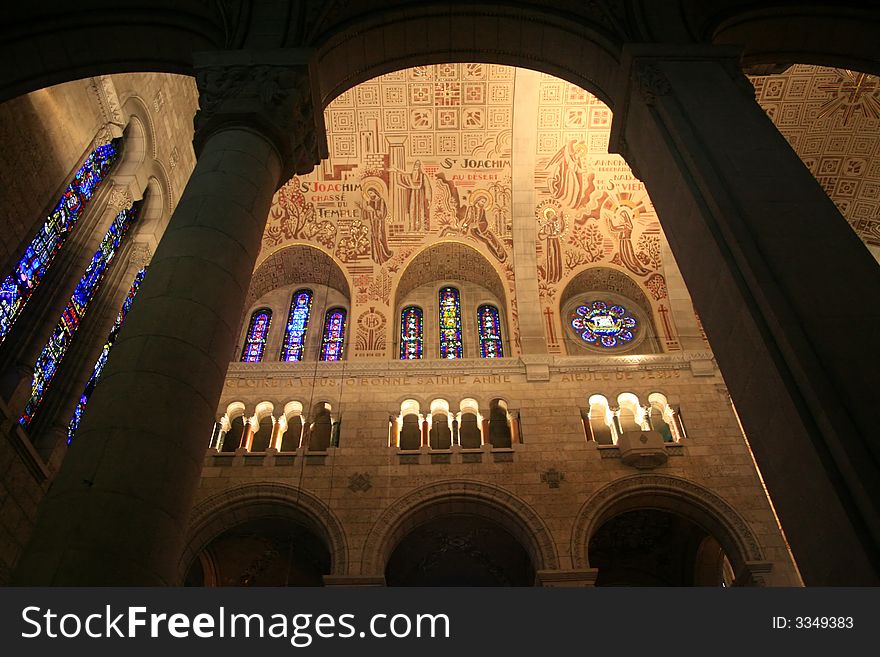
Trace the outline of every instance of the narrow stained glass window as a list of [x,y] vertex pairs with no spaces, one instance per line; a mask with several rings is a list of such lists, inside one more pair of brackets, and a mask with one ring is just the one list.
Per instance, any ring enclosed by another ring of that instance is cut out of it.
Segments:
[[502,337],[499,312],[496,307],[489,305],[481,305],[477,310],[480,347],[480,353],[482,358],[499,358],[503,357]]
[[118,158],[120,141],[116,140],[94,150],[79,169],[37,234],[26,248],[25,252],[12,272],[0,281],[0,343],[3,342],[39,283],[76,224],[87,204]]
[[71,443],[81,422],[82,417],[90,397],[102,374],[110,352],[115,342],[122,325],[142,282],[146,272],[145,267],[137,273],[101,352],[96,362],[92,372],[68,425],[68,435],[67,444]]
[[75,334],[81,324],[90,303],[98,289],[109,266],[127,233],[130,226],[137,217],[141,205],[137,204],[131,208],[121,211],[115,218],[74,291],[67,306],[62,313],[61,319],[37,359],[34,369],[32,384],[32,394],[19,421],[21,425],[26,427],[30,424],[37,409],[61,362],[68,350]]
[[281,353],[280,360],[285,362],[302,361],[304,352],[306,332],[307,332],[313,296],[312,291],[307,289],[302,289],[295,292],[292,298],[288,319],[285,331],[285,337]]
[[458,289],[450,287],[440,289],[439,298],[440,357],[446,359],[462,358],[461,321],[461,313]]
[[401,327],[400,358],[406,360],[422,359],[423,349],[423,313],[421,309],[415,306],[408,306],[402,310],[401,317]]
[[241,362],[261,362],[265,348],[272,315],[272,311],[266,308],[256,310],[252,315],[241,357]]
[[338,361],[342,358],[345,329],[345,321],[346,315],[344,310],[340,308],[328,310],[326,316],[322,343],[321,358],[322,361]]

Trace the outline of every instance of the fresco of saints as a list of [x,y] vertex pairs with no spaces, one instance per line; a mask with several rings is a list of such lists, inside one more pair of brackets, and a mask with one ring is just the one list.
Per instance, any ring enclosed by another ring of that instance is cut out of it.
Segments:
[[422,171],[421,161],[417,160],[413,166],[412,172],[408,173],[395,169],[394,170],[397,175],[397,184],[407,190],[407,230],[410,232],[429,231],[429,212],[431,200],[431,184],[427,175]]
[[393,253],[388,247],[386,229],[387,206],[384,200],[375,188],[366,189],[365,204],[363,208],[363,215],[370,227],[370,240],[372,256],[376,263],[381,265],[392,257]]
[[549,190],[552,197],[572,209],[576,209],[586,205],[594,188],[593,182],[594,174],[587,171],[587,159],[588,149],[584,143],[576,140],[571,140],[555,154],[548,164],[548,168],[553,167],[553,172],[548,181]]
[[504,262],[506,258],[506,252],[498,239],[489,228],[489,223],[486,215],[487,203],[489,199],[488,194],[478,191],[471,196],[471,205],[467,208],[462,228],[475,238],[485,244],[490,251],[500,262]]
[[563,273],[562,248],[560,238],[565,229],[564,218],[552,207],[547,207],[542,210],[543,221],[538,234],[538,238],[545,240],[544,250],[546,259],[545,268],[545,278],[548,283],[556,283],[561,280]]
[[607,219],[611,233],[617,237],[619,248],[619,257],[622,264],[635,274],[642,276],[651,273],[651,269],[646,269],[638,260],[634,251],[632,240],[634,209],[626,205],[620,205]]

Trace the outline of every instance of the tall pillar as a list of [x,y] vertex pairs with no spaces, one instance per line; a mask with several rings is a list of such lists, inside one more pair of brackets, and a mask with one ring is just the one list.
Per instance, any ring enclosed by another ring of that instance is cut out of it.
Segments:
[[[536,193],[534,182],[537,138],[539,87],[540,73],[519,68],[516,72],[514,117],[511,165],[512,187],[512,212],[511,225],[513,244],[513,257],[516,303],[519,310],[516,317],[522,355],[547,354],[547,340],[544,329],[544,316],[540,313],[541,303],[539,291],[536,247],[538,231],[535,215]],[[514,337],[511,333],[511,355],[515,354]],[[532,363],[526,358],[526,368],[533,369]]]
[[740,70],[736,50],[700,46],[690,48],[633,46],[625,48],[615,106],[612,146],[625,155],[647,186],[718,361],[805,582],[812,585],[878,585],[880,577],[880,447],[875,410],[880,370],[880,269],[805,166],[755,101],[751,86]]
[[237,328],[274,191],[294,173],[307,173],[325,153],[322,117],[306,54],[298,51],[230,51],[195,55],[201,108],[195,119],[198,162],[154,256],[149,272],[121,331],[101,382],[92,396],[77,437],[40,509],[33,535],[12,579],[19,585],[173,585],[204,454],[204,435],[211,425],[237,335]]

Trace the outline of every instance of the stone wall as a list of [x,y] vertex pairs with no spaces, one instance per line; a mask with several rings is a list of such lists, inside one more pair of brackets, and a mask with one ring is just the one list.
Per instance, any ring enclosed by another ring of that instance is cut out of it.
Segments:
[[[600,491],[614,482],[623,492],[677,489],[674,494],[728,516],[751,548],[747,559],[773,563],[766,584],[795,586],[799,580],[731,407],[722,380],[708,353],[620,357],[548,357],[549,381],[534,381],[534,370],[515,359],[390,363],[375,367],[364,363],[330,364],[326,363],[231,365],[218,416],[234,401],[244,402],[246,415],[252,415],[258,402],[271,401],[278,417],[288,401],[299,400],[307,411],[317,401],[328,401],[341,422],[340,445],[324,454],[284,453],[218,455],[212,450],[207,454],[195,517],[198,525],[206,521],[213,496],[234,498],[242,486],[289,486],[321,501],[342,528],[347,556],[336,575],[382,576],[384,568],[383,528],[391,531],[403,509],[419,509],[412,496],[427,503],[432,495],[460,496],[468,491],[502,501],[519,518],[534,512],[550,537],[551,564],[535,564],[536,569],[574,569],[587,567],[585,524],[593,511],[588,499],[612,504],[617,493]],[[501,397],[519,414],[521,442],[506,449],[432,451],[424,446],[418,454],[403,454],[389,445],[389,416],[399,413],[401,400],[414,397],[425,414],[433,398],[446,398],[454,412],[465,397],[477,399],[482,414],[487,417],[490,400]],[[612,401],[622,392],[634,392],[645,405],[649,394],[658,391],[680,407],[688,437],[664,447],[669,460],[657,469],[640,471],[624,464],[618,447],[600,447],[587,439],[579,411],[588,407],[589,395],[602,394]],[[247,509],[236,511],[238,520],[247,518]],[[191,543],[189,557],[201,546]]]

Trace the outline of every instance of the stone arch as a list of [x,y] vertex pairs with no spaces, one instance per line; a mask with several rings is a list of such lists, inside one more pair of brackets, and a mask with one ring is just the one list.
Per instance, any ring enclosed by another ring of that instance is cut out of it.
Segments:
[[[440,8],[430,6],[414,6],[390,16],[383,12],[363,13],[324,39],[318,47],[318,61],[322,76],[321,93],[325,106],[338,95],[362,82],[386,73],[414,66],[461,61],[515,66],[537,69],[581,86],[608,104],[618,58],[620,43],[613,20],[603,10],[575,16],[561,12],[550,13],[524,4],[513,7],[504,4],[480,5],[459,1]],[[396,44],[392,50],[376,48],[374,43]],[[557,49],[545,48],[546,43],[559,44]]]
[[466,480],[449,480],[418,488],[392,502],[374,524],[364,544],[362,558],[361,573],[366,575],[381,574],[395,547],[408,532],[433,517],[444,512],[464,512],[488,518],[501,525],[517,539],[530,555],[535,570],[559,568],[557,549],[548,526],[528,503],[501,487],[493,484]]
[[694,522],[718,540],[730,560],[735,572],[746,572],[749,562],[761,562],[764,558],[760,544],[745,519],[725,500],[705,487],[678,477],[655,474],[625,476],[601,488],[585,501],[578,513],[573,529],[571,543],[574,568],[589,568],[588,548],[590,539],[606,521],[627,511],[638,509],[655,509],[682,516]]
[[[823,7],[782,3],[764,3],[760,8],[710,7],[705,3],[692,3],[690,22],[699,37],[716,44],[735,45],[744,48],[742,63],[746,68],[766,65],[785,66],[798,63],[837,67],[880,75],[880,60],[876,45],[878,26],[876,13],[864,6],[842,6],[837,4]],[[836,29],[828,30],[833,21]]]
[[248,520],[263,518],[278,518],[293,521],[311,531],[323,541],[330,553],[332,575],[342,575],[348,573],[348,551],[345,533],[341,523],[329,507],[312,493],[290,485],[278,483],[257,483],[225,489],[200,502],[193,510],[185,540],[185,546],[178,567],[178,581],[182,582],[191,563],[205,546],[226,531]]
[[309,244],[299,243],[291,243],[275,251],[260,262],[253,274],[244,307],[250,307],[267,292],[280,287],[297,284],[305,285],[309,283],[325,285],[338,291],[350,302],[352,286],[347,274],[334,258],[322,249]]
[[411,291],[423,285],[437,281],[467,281],[483,287],[493,294],[506,307],[502,309],[505,313],[509,304],[502,275],[487,257],[475,248],[463,242],[449,240],[433,243],[426,246],[413,255],[402,269],[391,296],[396,310]]

